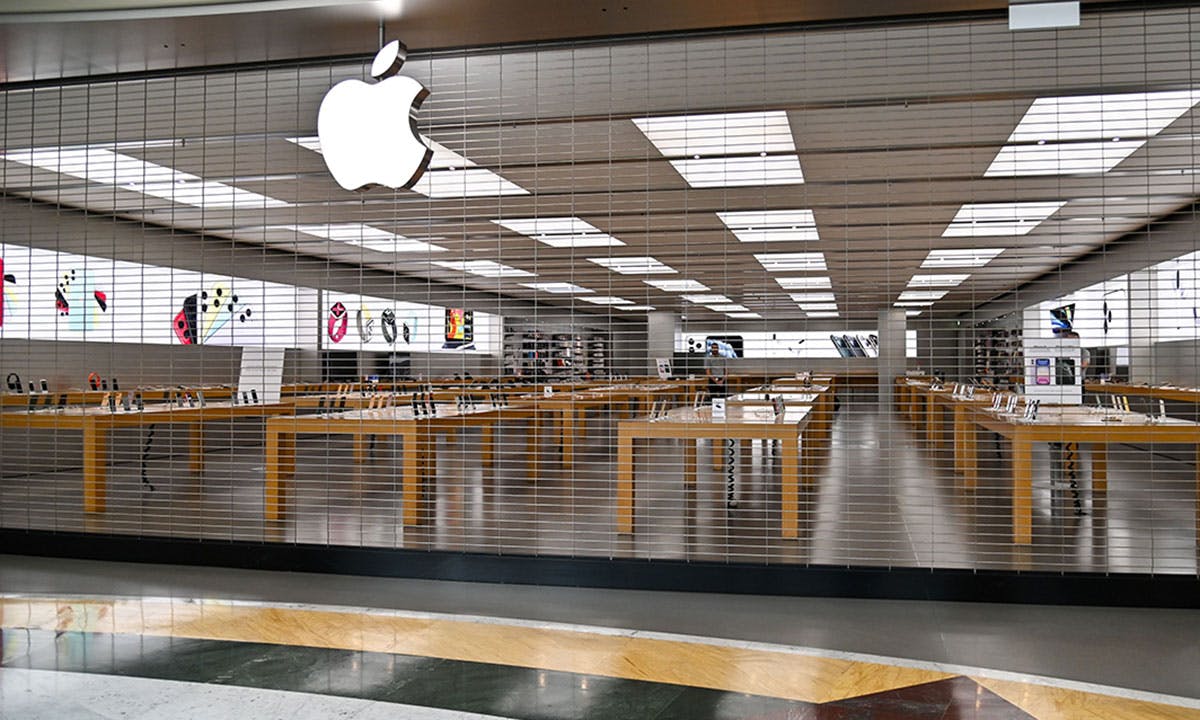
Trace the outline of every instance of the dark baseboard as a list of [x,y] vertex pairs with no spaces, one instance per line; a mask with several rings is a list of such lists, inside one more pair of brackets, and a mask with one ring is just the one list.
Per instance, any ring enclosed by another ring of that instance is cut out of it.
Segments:
[[1200,608],[1200,577],[1193,575],[1064,573],[981,570],[773,565],[662,560],[548,557],[276,543],[232,542],[173,538],[0,529],[0,552],[34,556],[302,572],[480,582],[650,590],[856,598],[1178,608]]

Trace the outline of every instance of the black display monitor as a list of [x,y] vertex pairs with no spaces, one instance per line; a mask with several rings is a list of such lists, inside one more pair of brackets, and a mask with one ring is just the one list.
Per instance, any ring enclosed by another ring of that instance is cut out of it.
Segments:
[[1051,327],[1054,333],[1062,333],[1072,331],[1073,329],[1075,314],[1075,304],[1069,304],[1050,310],[1051,322]]

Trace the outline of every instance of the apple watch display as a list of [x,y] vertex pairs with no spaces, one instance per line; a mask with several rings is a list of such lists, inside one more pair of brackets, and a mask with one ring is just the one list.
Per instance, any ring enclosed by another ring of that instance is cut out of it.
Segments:
[[387,344],[394,344],[397,338],[397,328],[395,314],[392,309],[385,309],[381,315],[381,328],[384,339]]
[[348,323],[347,311],[344,305],[339,301],[334,304],[330,310],[327,325],[328,336],[332,342],[337,343],[341,341],[346,335]]
[[101,390],[105,391],[109,390],[108,384],[107,380],[102,378],[101,381]]
[[356,327],[362,342],[369,342],[372,338],[374,334],[374,319],[370,311],[367,307],[363,306],[356,311]]
[[249,393],[246,391],[242,391],[241,396],[242,394],[242,403],[247,405],[250,404]]
[[136,406],[139,411],[144,411],[144,402],[142,394],[140,392],[135,394],[135,400]]
[[46,393],[48,392],[48,384],[47,380],[43,378],[39,380],[39,384],[41,389],[41,392]]
[[256,389],[251,389],[250,391],[253,403],[258,403],[259,401],[258,395]]
[[64,393],[59,395],[58,402],[58,407],[63,408],[67,405],[68,395]]
[[37,395],[30,394],[28,402],[28,410],[31,411],[35,410],[37,406]]
[[113,391],[118,391],[119,389],[118,379],[115,377],[113,378],[112,379],[112,387]]
[[132,409],[132,393],[124,393],[123,396],[123,403],[122,401],[123,409],[127,412]]

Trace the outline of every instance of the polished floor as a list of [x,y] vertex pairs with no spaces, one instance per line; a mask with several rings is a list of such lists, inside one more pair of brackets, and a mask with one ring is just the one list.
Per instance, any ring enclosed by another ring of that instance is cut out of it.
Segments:
[[[356,464],[349,440],[311,436],[300,441],[296,476],[283,521],[263,521],[261,427],[251,425],[209,428],[205,471],[189,471],[186,433],[160,431],[143,462],[144,438],[130,434],[114,439],[107,512],[99,515],[81,512],[79,468],[11,474],[0,480],[0,525],[11,527],[343,545],[549,555],[654,558],[805,564],[1196,574],[1198,553],[1195,519],[1197,492],[1193,451],[1183,446],[1115,447],[1109,456],[1110,493],[1103,503],[1091,496],[1086,446],[1081,453],[1078,488],[1054,480],[1046,447],[1036,450],[1032,545],[1011,543],[1010,465],[1003,442],[983,439],[980,486],[969,490],[955,474],[948,442],[929,443],[924,430],[878,409],[873,397],[846,394],[816,483],[801,494],[801,538],[793,541],[780,537],[779,457],[757,444],[736,468],[736,507],[726,506],[726,474],[702,461],[696,487],[683,484],[680,444],[657,440],[639,449],[636,531],[632,536],[615,533],[614,422],[596,414],[589,421],[573,467],[562,468],[550,437],[539,443],[536,478],[530,477],[523,424],[502,428],[496,467],[481,468],[477,430],[441,440],[432,522],[418,527],[402,526],[399,474],[402,445],[381,439],[365,462]],[[69,441],[38,435],[21,438],[5,438],[5,452],[53,456]]]
[[[0,556],[0,717],[29,718],[458,718],[711,718],[1052,720],[1093,718],[1182,720],[1200,718],[1200,688],[1197,684],[1199,612],[744,597],[422,582]],[[1111,632],[1079,635],[1074,678],[1043,674],[1056,660],[1040,647],[1049,626],[1073,633],[1101,620]],[[385,599],[404,609],[312,603],[332,596]],[[957,662],[975,645],[1010,651],[983,654],[997,661],[974,667]],[[808,647],[785,642],[802,629],[826,632],[826,643]],[[1098,684],[1121,642],[1122,683]],[[881,654],[918,635],[926,640],[893,657]],[[940,644],[947,659],[936,663],[921,656]],[[681,632],[704,620],[715,634]],[[839,629],[858,627],[858,638],[839,638]],[[1145,688],[1156,685],[1185,689],[1177,694]],[[874,653],[841,649],[845,644],[874,649]],[[774,642],[752,639],[765,632]]]

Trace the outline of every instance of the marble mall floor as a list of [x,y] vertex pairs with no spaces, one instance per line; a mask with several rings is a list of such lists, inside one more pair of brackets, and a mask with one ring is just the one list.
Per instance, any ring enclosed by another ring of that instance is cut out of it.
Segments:
[[764,597],[453,583],[0,556],[0,717],[7,718],[511,718],[1038,718],[1200,718],[1200,611]]

